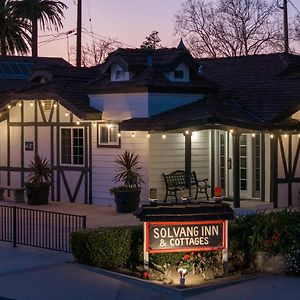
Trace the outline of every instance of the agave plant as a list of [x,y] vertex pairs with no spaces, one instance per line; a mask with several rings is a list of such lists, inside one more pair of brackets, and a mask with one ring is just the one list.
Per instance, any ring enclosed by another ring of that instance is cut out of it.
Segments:
[[140,184],[145,182],[144,181],[141,171],[142,168],[140,164],[140,160],[138,155],[128,151],[125,151],[125,152],[121,154],[117,157],[116,162],[118,169],[118,171],[114,178],[115,183],[116,182],[122,182],[125,188],[139,188]]
[[39,185],[42,183],[49,183],[51,182],[51,178],[52,172],[50,164],[48,160],[37,155],[34,159],[30,162],[28,167],[31,169],[31,173],[30,173],[28,178],[29,182],[33,183],[34,184]]

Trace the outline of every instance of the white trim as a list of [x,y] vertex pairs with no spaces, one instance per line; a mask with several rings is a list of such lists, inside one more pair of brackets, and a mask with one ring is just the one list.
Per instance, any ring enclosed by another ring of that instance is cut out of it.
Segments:
[[[62,126],[64,127],[60,127],[59,133],[60,149],[59,148],[60,154],[60,165],[63,166],[84,166],[85,156],[86,155],[85,150],[85,136],[84,127],[74,127]],[[74,141],[73,143],[74,136],[74,132],[73,134],[74,129],[82,129],[83,135],[83,146],[82,144],[83,152],[83,163],[81,164],[74,164],[74,155],[73,151]],[[62,162],[62,129],[70,129],[71,131],[71,159],[72,163],[71,164],[67,164]]]

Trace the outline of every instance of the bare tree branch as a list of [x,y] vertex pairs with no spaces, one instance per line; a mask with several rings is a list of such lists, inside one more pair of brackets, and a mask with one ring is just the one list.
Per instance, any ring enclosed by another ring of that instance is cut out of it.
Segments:
[[192,53],[196,56],[207,56],[211,57],[222,56],[236,56],[256,54],[282,50],[282,26],[280,20],[282,12],[277,5],[277,1],[273,0],[218,0],[214,2],[210,2],[203,0],[185,0],[180,11],[178,11],[174,17],[176,36],[184,38]]

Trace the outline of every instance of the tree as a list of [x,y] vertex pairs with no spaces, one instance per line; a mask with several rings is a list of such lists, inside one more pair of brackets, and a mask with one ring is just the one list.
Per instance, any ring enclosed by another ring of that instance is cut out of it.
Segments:
[[300,38],[300,14],[297,14],[295,18],[295,37],[299,42]]
[[64,16],[63,10],[68,8],[64,3],[60,1],[44,0],[18,0],[17,3],[17,8],[19,16],[25,20],[29,21],[31,28],[31,38],[32,56],[37,58],[38,52],[38,22],[42,31],[51,30],[53,27],[57,32],[59,28],[63,27],[62,20]]
[[163,47],[159,44],[161,40],[158,35],[158,31],[152,31],[152,32],[148,37],[147,35],[146,39],[140,47],[146,49],[155,49]]
[[[103,63],[109,53],[115,50],[122,45],[118,41],[112,40],[99,40],[99,41],[92,44],[88,44],[82,45],[81,50],[81,60],[82,66],[87,67],[94,66]],[[71,51],[72,57],[71,59],[74,64],[76,63],[76,48],[72,46]]]
[[0,50],[2,56],[18,54],[27,54],[29,51],[29,47],[30,37],[27,32],[28,28],[28,24],[23,20],[19,18],[17,13],[16,8],[15,1],[7,0],[0,0]]
[[262,53],[283,49],[281,21],[281,12],[276,5],[278,1],[273,1],[270,3],[266,0],[220,0],[206,3],[205,0],[187,0],[182,4],[182,8],[175,16],[175,25],[176,33],[179,37],[184,38],[192,53],[196,56],[207,56],[211,57],[224,56],[235,56],[248,55]]

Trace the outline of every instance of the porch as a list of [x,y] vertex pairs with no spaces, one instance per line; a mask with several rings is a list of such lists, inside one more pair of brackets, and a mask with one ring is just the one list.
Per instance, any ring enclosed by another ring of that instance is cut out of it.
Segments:
[[[0,205],[5,205],[14,206],[33,209],[47,211],[69,214],[87,216],[86,224],[87,228],[92,228],[104,226],[114,226],[133,225],[137,225],[141,224],[137,218],[130,213],[126,214],[126,213],[121,214],[116,212],[115,206],[93,205],[79,204],[75,203],[61,202],[51,202],[47,205],[41,205],[33,206],[26,203],[15,203],[11,201],[0,201]],[[236,215],[241,215],[253,213],[259,211],[272,210],[272,204],[267,205],[262,202],[258,200],[241,200],[241,208],[233,208],[233,202],[223,201],[229,204],[234,210]]]

